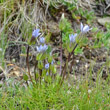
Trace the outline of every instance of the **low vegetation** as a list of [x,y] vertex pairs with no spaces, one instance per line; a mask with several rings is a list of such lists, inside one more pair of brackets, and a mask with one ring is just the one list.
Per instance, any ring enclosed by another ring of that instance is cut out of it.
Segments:
[[[12,0],[0,0],[0,65],[0,109],[3,110],[68,110],[110,110],[110,97],[109,99],[110,91],[109,87],[110,83],[110,43],[110,24],[106,22],[104,26],[102,26],[97,23],[95,12],[90,8],[86,9],[85,6],[81,5],[82,1],[72,0],[68,1],[64,0],[49,0],[51,1],[41,0],[36,1],[34,0],[18,0],[20,1]],[[51,20],[51,26],[49,24]],[[88,7],[91,5],[89,3]]]

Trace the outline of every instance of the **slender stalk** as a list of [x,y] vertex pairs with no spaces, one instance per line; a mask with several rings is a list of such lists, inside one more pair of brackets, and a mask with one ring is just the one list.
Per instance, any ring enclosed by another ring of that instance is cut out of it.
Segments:
[[74,52],[73,54],[72,61],[70,67],[70,72],[71,74],[73,63],[74,65]]
[[[51,76],[50,66],[49,68],[49,75]],[[50,63],[48,64],[50,65]]]
[[40,86],[41,84],[42,74],[42,70],[40,69],[39,68],[40,80]]
[[70,54],[68,56],[68,58],[67,58],[62,70],[61,75],[63,77],[60,84],[62,85],[63,82],[66,74],[66,67],[68,66],[66,66],[70,60],[71,57],[74,52],[74,51],[78,45],[78,43],[77,43]]
[[62,76],[63,74],[60,84],[61,86],[63,82],[66,74],[66,69],[68,62],[68,60],[67,60],[64,66],[63,71],[64,69]]
[[29,60],[29,46],[28,44],[27,53],[26,62],[28,70],[28,74],[32,83],[33,83],[32,78],[30,73],[30,69]]
[[36,83],[37,84],[36,72],[37,62],[37,60],[34,67],[34,75]]
[[62,72],[62,30],[61,33],[61,41],[60,54],[60,76]]
[[70,60],[70,59],[75,50],[78,45],[78,43],[77,43],[70,54],[69,53],[68,60],[69,62]]

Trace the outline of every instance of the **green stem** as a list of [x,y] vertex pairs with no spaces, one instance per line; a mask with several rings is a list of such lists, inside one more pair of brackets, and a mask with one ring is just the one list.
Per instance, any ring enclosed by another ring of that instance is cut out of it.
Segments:
[[36,83],[37,84],[36,72],[37,62],[37,60],[34,67],[34,75]]
[[61,41],[60,54],[60,76],[62,72],[62,42],[63,44],[62,39],[62,30],[61,32]]
[[41,84],[42,74],[42,70],[40,69],[39,68],[40,80],[40,86]]

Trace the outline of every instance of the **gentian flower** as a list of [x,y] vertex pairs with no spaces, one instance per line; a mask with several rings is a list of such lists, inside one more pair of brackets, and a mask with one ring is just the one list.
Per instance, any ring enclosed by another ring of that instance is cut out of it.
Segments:
[[45,51],[49,48],[48,47],[45,43],[43,46],[43,51]]
[[54,63],[54,61],[52,59],[51,65],[55,64]]
[[37,50],[40,54],[41,51],[42,53],[43,47],[41,44],[40,46],[36,46]]
[[69,35],[70,42],[74,43],[77,35],[77,32],[76,34],[72,35],[74,34]]
[[45,43],[44,45],[36,46],[38,52],[40,53],[41,52],[45,52],[48,48],[48,47]]
[[40,38],[40,43],[44,44],[45,42],[45,38],[43,37]]
[[80,27],[81,29],[82,34],[83,33],[85,33],[89,32],[92,28],[91,28],[87,25],[83,26],[82,22]]
[[49,63],[45,64],[45,69],[48,69],[49,67]]
[[32,36],[32,37],[36,37],[35,38],[39,36],[41,33],[39,33],[40,29],[37,29],[33,31]]
[[50,74],[47,72],[46,75],[47,76]]

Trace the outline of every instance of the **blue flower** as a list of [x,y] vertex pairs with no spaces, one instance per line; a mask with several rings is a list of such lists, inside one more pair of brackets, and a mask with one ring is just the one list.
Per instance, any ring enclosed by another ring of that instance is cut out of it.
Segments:
[[45,42],[45,38],[43,37],[40,38],[40,43],[44,44]]
[[49,63],[45,64],[45,69],[48,69],[49,67]]
[[44,45],[36,46],[38,52],[40,53],[41,52],[45,52],[48,48],[48,47],[45,43]]
[[43,46],[43,51],[45,51],[49,48],[48,47],[45,43]]
[[36,38],[37,37],[42,33],[39,33],[40,29],[37,29],[33,31],[32,36]]
[[54,61],[52,59],[51,65],[55,64],[54,63]]
[[72,35],[74,34],[69,35],[70,42],[73,42],[71,43],[75,42],[75,41],[77,34],[77,32],[76,34]]
[[83,33],[85,33],[89,32],[92,28],[91,28],[87,25],[83,26],[82,22],[80,27],[81,29],[82,34]]
[[47,76],[50,74],[47,72],[46,75]]
[[42,53],[43,47],[41,44],[40,46],[36,46],[37,50],[40,54],[41,51]]

